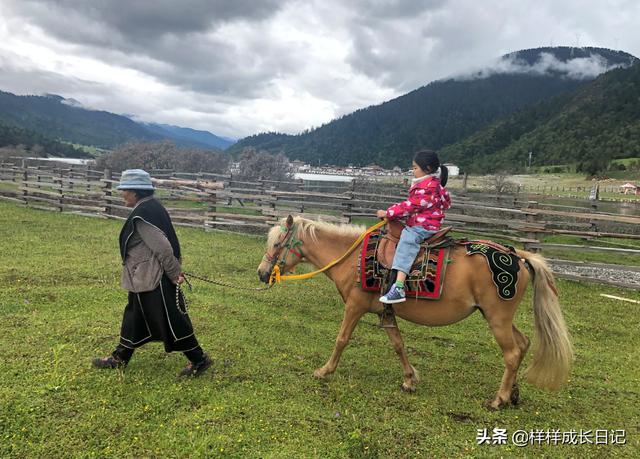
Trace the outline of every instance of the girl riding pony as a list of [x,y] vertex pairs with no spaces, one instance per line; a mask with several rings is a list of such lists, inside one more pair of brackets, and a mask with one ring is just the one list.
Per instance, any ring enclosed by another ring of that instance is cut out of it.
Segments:
[[451,203],[449,194],[444,187],[447,183],[448,173],[447,167],[441,165],[437,154],[433,151],[427,150],[416,152],[413,162],[413,172],[414,176],[407,200],[393,205],[386,210],[378,210],[377,217],[392,220],[406,219],[406,225],[402,232],[396,250],[392,266],[392,270],[397,270],[397,279],[388,292],[378,300],[383,303],[390,304],[402,302],[406,300],[404,285],[406,278],[409,273],[423,241],[440,230],[445,210],[450,208]]

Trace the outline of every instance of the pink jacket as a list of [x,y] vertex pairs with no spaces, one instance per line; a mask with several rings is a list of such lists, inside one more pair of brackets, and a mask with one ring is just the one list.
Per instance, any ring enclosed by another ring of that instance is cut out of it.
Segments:
[[420,226],[429,231],[437,231],[441,228],[441,223],[444,217],[444,210],[449,209],[451,204],[449,193],[442,187],[438,178],[431,176],[427,176],[422,180],[412,185],[409,191],[409,196],[407,200],[393,205],[387,209],[387,218],[390,220],[397,220],[408,217],[406,221],[407,226]]

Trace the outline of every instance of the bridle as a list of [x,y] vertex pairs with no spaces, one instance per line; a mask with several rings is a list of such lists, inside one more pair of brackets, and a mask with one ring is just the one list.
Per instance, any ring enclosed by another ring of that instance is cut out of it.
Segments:
[[304,254],[301,248],[303,242],[295,237],[295,224],[293,224],[289,227],[281,226],[281,231],[282,233],[279,239],[273,246],[272,250],[268,250],[262,259],[271,264],[270,274],[277,265],[279,272],[283,272],[285,266],[288,258],[289,254],[293,254],[301,260],[304,258]]

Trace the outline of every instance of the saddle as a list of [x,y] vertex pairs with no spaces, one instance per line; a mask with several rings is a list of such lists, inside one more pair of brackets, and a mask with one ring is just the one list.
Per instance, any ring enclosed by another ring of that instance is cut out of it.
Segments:
[[[396,250],[402,231],[405,226],[402,222],[396,221],[388,221],[386,227],[386,233],[383,238],[379,241],[376,257],[379,264],[388,269],[391,268]],[[433,247],[444,241],[444,238],[453,227],[444,227],[423,242],[416,258],[419,259],[423,257],[427,246]]]

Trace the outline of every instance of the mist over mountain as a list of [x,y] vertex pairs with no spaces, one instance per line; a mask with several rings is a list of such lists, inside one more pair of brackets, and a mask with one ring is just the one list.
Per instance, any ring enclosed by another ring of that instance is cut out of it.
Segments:
[[600,48],[545,47],[509,53],[482,69],[470,69],[469,73],[433,82],[402,96],[379,105],[368,107],[342,117],[313,130],[296,135],[276,133],[264,133],[242,139],[228,149],[236,154],[248,147],[283,153],[292,159],[297,159],[314,164],[359,165],[374,163],[388,167],[398,166],[405,167],[410,163],[414,151],[427,148],[436,149],[456,143],[500,119],[523,109],[551,99],[556,96],[572,92],[601,73],[617,67],[628,67],[636,58],[624,52]]

